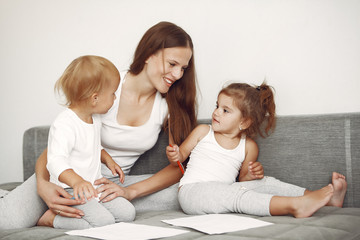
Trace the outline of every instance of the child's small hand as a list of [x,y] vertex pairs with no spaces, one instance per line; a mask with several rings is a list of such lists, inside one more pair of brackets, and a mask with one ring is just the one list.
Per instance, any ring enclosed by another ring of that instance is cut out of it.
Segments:
[[124,183],[125,175],[120,166],[111,158],[111,160],[109,159],[107,160],[106,165],[111,171],[114,176],[118,175],[119,177],[120,182],[123,183]]
[[81,199],[82,201],[89,200],[93,198],[98,197],[97,192],[91,183],[83,180],[76,183],[72,186],[73,190],[74,197],[76,200]]
[[167,146],[166,149],[166,154],[170,163],[175,166],[177,166],[177,162],[180,161],[181,163],[181,158],[179,150],[179,147],[176,145],[172,145],[174,146]]
[[264,172],[262,164],[259,162],[249,162],[248,170],[248,174],[251,179],[253,180],[258,179],[262,179],[264,176]]

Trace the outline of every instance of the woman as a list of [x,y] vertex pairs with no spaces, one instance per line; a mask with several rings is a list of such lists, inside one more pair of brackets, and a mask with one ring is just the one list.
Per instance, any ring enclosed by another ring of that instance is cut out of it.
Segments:
[[[105,149],[122,168],[125,173],[129,172],[131,167],[140,155],[153,146],[162,127],[169,132],[169,143],[180,144],[196,125],[196,82],[192,40],[188,34],[181,28],[169,22],[160,22],[149,29],[144,35],[139,43],[134,55],[134,59],[127,73],[121,73],[121,80],[117,93],[117,98],[112,108],[103,116],[102,143]],[[51,226],[51,220],[55,213],[62,216],[79,218],[84,214],[79,210],[69,206],[79,204],[80,200],[73,200],[69,194],[61,188],[49,182],[49,176],[46,166],[46,149],[40,156],[36,165],[36,178],[38,194],[50,209],[40,218],[46,207],[34,192],[34,177],[27,181],[26,188],[29,193],[30,200],[23,193],[22,196],[32,203],[32,208],[25,207],[16,216],[12,217],[11,223],[6,227],[0,224],[2,228],[29,227],[34,225],[40,217],[39,224]],[[161,199],[166,199],[172,201],[176,204],[177,188],[173,187],[164,191],[165,197],[161,192],[153,194],[178,182],[181,177],[181,173],[177,167],[169,165],[157,173],[151,176],[126,176],[124,187],[119,186],[118,178],[113,176],[111,172],[101,171],[105,177],[112,177],[111,181],[104,178],[95,182],[95,184],[105,184],[97,189],[101,194],[101,199],[105,202],[119,196],[132,200],[152,194],[149,199],[156,195],[154,203]],[[142,143],[137,139],[139,135],[149,135],[146,142]],[[132,143],[131,139],[136,139],[136,150]],[[16,195],[11,192],[6,196],[8,204],[10,195]],[[25,186],[21,186],[17,191],[24,190]],[[5,216],[2,212],[1,218],[10,216],[10,213]],[[135,157],[128,157],[129,153]],[[140,201],[147,201],[146,197]]]

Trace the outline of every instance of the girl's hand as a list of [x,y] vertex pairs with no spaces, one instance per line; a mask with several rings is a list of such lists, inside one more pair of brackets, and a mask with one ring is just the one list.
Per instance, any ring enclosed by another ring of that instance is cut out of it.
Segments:
[[263,167],[261,163],[256,161],[257,162],[249,162],[248,171],[248,177],[252,180],[258,179],[262,179],[264,176],[264,172]]
[[87,181],[82,180],[77,182],[72,186],[73,190],[74,197],[76,200],[81,199],[79,200],[85,201],[85,199],[89,200],[93,198],[98,197],[97,192],[91,183]]
[[101,152],[101,162],[105,164],[111,171],[114,176],[118,175],[121,183],[124,183],[125,175],[121,168],[112,158],[104,149]]
[[80,218],[85,214],[80,210],[69,206],[76,205],[85,203],[84,201],[71,199],[73,197],[69,193],[59,186],[48,181],[41,181],[37,180],[37,190],[39,195],[44,201],[51,211],[52,210],[55,214],[60,214],[61,216],[68,217],[76,218]]
[[123,197],[130,201],[134,198],[135,194],[136,193],[131,190],[120,186],[106,178],[102,178],[95,181],[95,185],[103,185],[96,189],[98,193],[101,194],[99,200],[102,202],[107,202],[112,200],[116,198],[117,197]]
[[180,153],[179,148],[177,145],[172,145],[174,146],[167,146],[166,149],[166,154],[170,163],[174,166],[177,166],[177,161],[182,162]]
[[119,179],[121,183],[124,183],[125,175],[120,166],[111,158],[111,160],[107,160],[106,165],[111,171],[114,176],[119,176]]

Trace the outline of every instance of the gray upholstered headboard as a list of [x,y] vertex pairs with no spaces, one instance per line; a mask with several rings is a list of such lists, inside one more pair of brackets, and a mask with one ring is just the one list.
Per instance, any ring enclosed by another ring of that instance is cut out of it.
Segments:
[[37,159],[47,146],[47,142],[49,130],[49,126],[39,126],[28,129],[24,132],[23,139],[23,167],[24,181],[34,174],[36,161]]
[[347,114],[306,115],[302,116],[282,116],[278,118],[275,132],[265,139],[256,139],[260,150],[259,157],[259,161],[263,164],[266,175],[273,176],[283,181],[306,187],[312,190],[321,188],[331,181],[331,175],[332,171],[340,172],[346,176],[348,184],[347,197],[346,195],[344,206],[353,206],[360,207],[360,113],[351,113]]

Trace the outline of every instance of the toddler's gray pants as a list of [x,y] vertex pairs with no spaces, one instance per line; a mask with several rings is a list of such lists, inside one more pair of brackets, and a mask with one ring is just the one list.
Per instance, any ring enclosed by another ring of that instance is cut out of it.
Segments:
[[265,177],[260,180],[256,180],[240,182],[236,182],[232,184],[217,182],[202,182],[182,185],[178,196],[180,205],[184,212],[191,215],[202,214],[231,213],[231,212],[242,213],[251,215],[266,216],[270,216],[270,201],[273,196],[285,196],[292,197],[303,196],[305,189],[294,185],[282,182],[272,177]]

